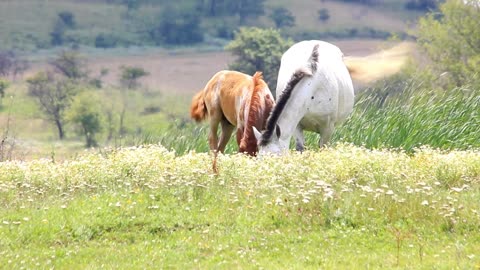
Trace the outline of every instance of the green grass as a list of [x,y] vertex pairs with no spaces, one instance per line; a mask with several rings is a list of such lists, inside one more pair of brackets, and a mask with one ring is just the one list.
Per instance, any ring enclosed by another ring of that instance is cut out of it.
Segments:
[[[347,142],[372,149],[383,148],[399,149],[412,153],[418,148],[424,146],[447,150],[454,149],[480,149],[480,113],[478,109],[480,102],[480,97],[475,87],[463,87],[441,92],[428,91],[412,82],[401,89],[400,93],[388,94],[389,88],[373,88],[358,97],[352,114],[345,123],[341,124],[336,130],[331,143]],[[191,151],[208,152],[208,124],[183,123],[176,121],[166,131],[144,135],[144,142],[149,143],[159,142],[166,147],[181,154]],[[306,147],[311,150],[318,150],[319,134],[306,132]],[[226,153],[233,153],[239,150],[233,136],[226,149]],[[291,146],[293,149],[293,139]]]
[[407,151],[412,151],[416,148],[425,145],[442,149],[464,149],[480,147],[480,113],[478,109],[480,102],[479,89],[474,87],[462,87],[440,92],[427,91],[414,85],[408,85],[400,94],[383,97],[380,89],[376,89],[360,97],[355,106],[355,111],[349,119],[337,132],[335,138],[372,148],[390,147],[403,149]]
[[292,153],[286,156],[255,159],[242,155],[220,155],[218,162],[219,174],[213,174],[211,168],[212,157],[207,154],[190,154],[178,156],[162,147],[153,145],[107,151],[100,154],[88,154],[59,164],[46,160],[0,163],[0,265],[9,269],[30,268],[82,269],[89,268],[141,269],[148,268],[204,268],[335,269],[370,268],[374,269],[443,268],[473,269],[480,265],[480,216],[478,205],[480,198],[480,153],[476,151],[457,151],[443,152],[424,148],[413,155],[387,150],[370,150],[349,145],[340,145],[317,152]]
[[[58,160],[69,159],[84,151],[84,137],[78,135],[72,123],[65,122],[65,128],[67,139],[62,141],[58,140],[57,130],[53,122],[49,122],[34,99],[28,96],[26,83],[18,82],[7,89],[5,97],[2,101],[0,108],[0,135],[8,134],[8,139],[15,142],[13,158],[21,160],[55,156]],[[147,141],[149,136],[157,139],[168,130],[172,122],[185,120],[189,102],[191,97],[184,94],[175,94],[163,93],[156,89],[152,90],[139,89],[134,91],[129,91],[127,101],[127,110],[125,116],[125,124],[128,134],[121,136],[116,132],[112,141],[107,141],[107,131],[106,111],[113,112],[113,123],[117,132],[119,123],[119,117],[122,106],[121,90],[117,88],[107,87],[98,90],[100,98],[105,112],[102,132],[98,134],[97,139],[101,146],[116,146],[137,145]],[[153,111],[148,111],[148,108],[153,108]]]

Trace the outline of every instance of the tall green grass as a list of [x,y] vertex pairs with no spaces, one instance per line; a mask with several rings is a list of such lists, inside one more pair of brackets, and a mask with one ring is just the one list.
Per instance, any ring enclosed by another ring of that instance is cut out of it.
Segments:
[[426,91],[411,85],[403,91],[391,97],[387,95],[379,95],[378,90],[373,89],[361,96],[356,103],[354,112],[345,124],[338,129],[335,135],[335,140],[342,140],[371,148],[380,148],[385,147],[402,149],[406,151],[411,151],[415,148],[424,145],[441,149],[464,149],[480,147],[480,97],[478,89],[467,87],[456,88],[449,91]]
[[[473,87],[461,87],[446,91],[423,90],[419,84],[412,82],[405,82],[406,86],[402,89],[395,91],[387,87],[370,89],[358,96],[353,112],[347,121],[338,127],[332,139],[332,143],[347,142],[372,149],[377,148],[395,148],[410,152],[416,148],[424,145],[445,150],[452,149],[480,148],[480,90]],[[207,124],[199,125],[192,123],[181,123],[176,122],[169,127],[166,132],[160,135],[146,135],[143,143],[154,143],[159,142],[169,149],[175,150],[179,155],[190,151],[205,152],[209,150],[207,141],[208,133]],[[319,134],[306,132],[306,146],[310,149],[317,149]],[[238,148],[233,137],[227,147],[226,153],[236,152]]]

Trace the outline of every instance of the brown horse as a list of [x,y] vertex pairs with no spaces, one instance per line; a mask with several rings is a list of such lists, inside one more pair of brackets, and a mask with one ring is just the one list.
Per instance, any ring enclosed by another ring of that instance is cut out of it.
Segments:
[[[261,72],[257,72],[252,76],[235,71],[224,70],[217,73],[209,80],[204,89],[194,96],[192,101],[190,114],[193,119],[199,122],[208,117],[210,118],[209,145],[211,150],[223,152],[229,139],[236,126],[237,132],[236,137],[240,152],[247,153],[254,156],[258,152],[257,141],[253,133],[253,126],[259,130],[263,130],[267,119],[275,103],[274,99],[268,86],[263,79]],[[220,140],[218,142],[217,130],[220,122],[222,129]]]

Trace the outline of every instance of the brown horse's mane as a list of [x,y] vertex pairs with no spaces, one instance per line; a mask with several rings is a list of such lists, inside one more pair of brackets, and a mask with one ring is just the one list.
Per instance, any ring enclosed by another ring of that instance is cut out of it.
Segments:
[[[258,148],[257,143],[253,130],[253,126],[257,126],[258,123],[262,124],[261,129],[265,125],[266,119],[265,114],[269,112],[273,106],[273,100],[268,102],[269,97],[265,97],[265,108],[262,108],[262,100],[261,95],[262,91],[266,84],[263,80],[262,72],[256,72],[253,76],[253,88],[249,104],[248,113],[248,118],[245,124],[245,130],[244,135],[241,141],[240,148],[241,151],[246,152],[252,155],[256,153]],[[263,119],[258,119],[262,117],[263,115]]]

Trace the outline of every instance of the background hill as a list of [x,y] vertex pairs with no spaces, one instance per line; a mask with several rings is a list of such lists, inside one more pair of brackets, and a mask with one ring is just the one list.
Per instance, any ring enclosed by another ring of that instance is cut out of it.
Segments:
[[[130,0],[80,1],[67,0],[47,1],[18,0],[14,1],[6,0],[0,2],[0,50],[13,49],[28,50],[43,49],[61,45],[78,46],[83,45],[95,47],[110,47],[159,45],[170,46],[201,43],[218,48],[224,47],[222,41],[232,38],[233,33],[239,26],[282,27],[286,35],[298,38],[313,36],[343,38],[386,38],[392,32],[404,35],[409,22],[414,22],[418,16],[428,10],[429,6],[409,7],[408,3],[424,1],[404,0],[364,1],[335,1],[297,0],[294,5],[289,1],[220,1],[215,5],[216,1],[176,1],[175,7],[169,5],[167,1],[134,1]],[[225,6],[230,2],[245,2],[244,8]],[[189,37],[182,37],[169,31],[183,31]],[[294,20],[291,24],[285,21],[290,17]],[[278,16],[276,20],[272,19],[275,12]],[[322,10],[323,20],[318,17]]]

